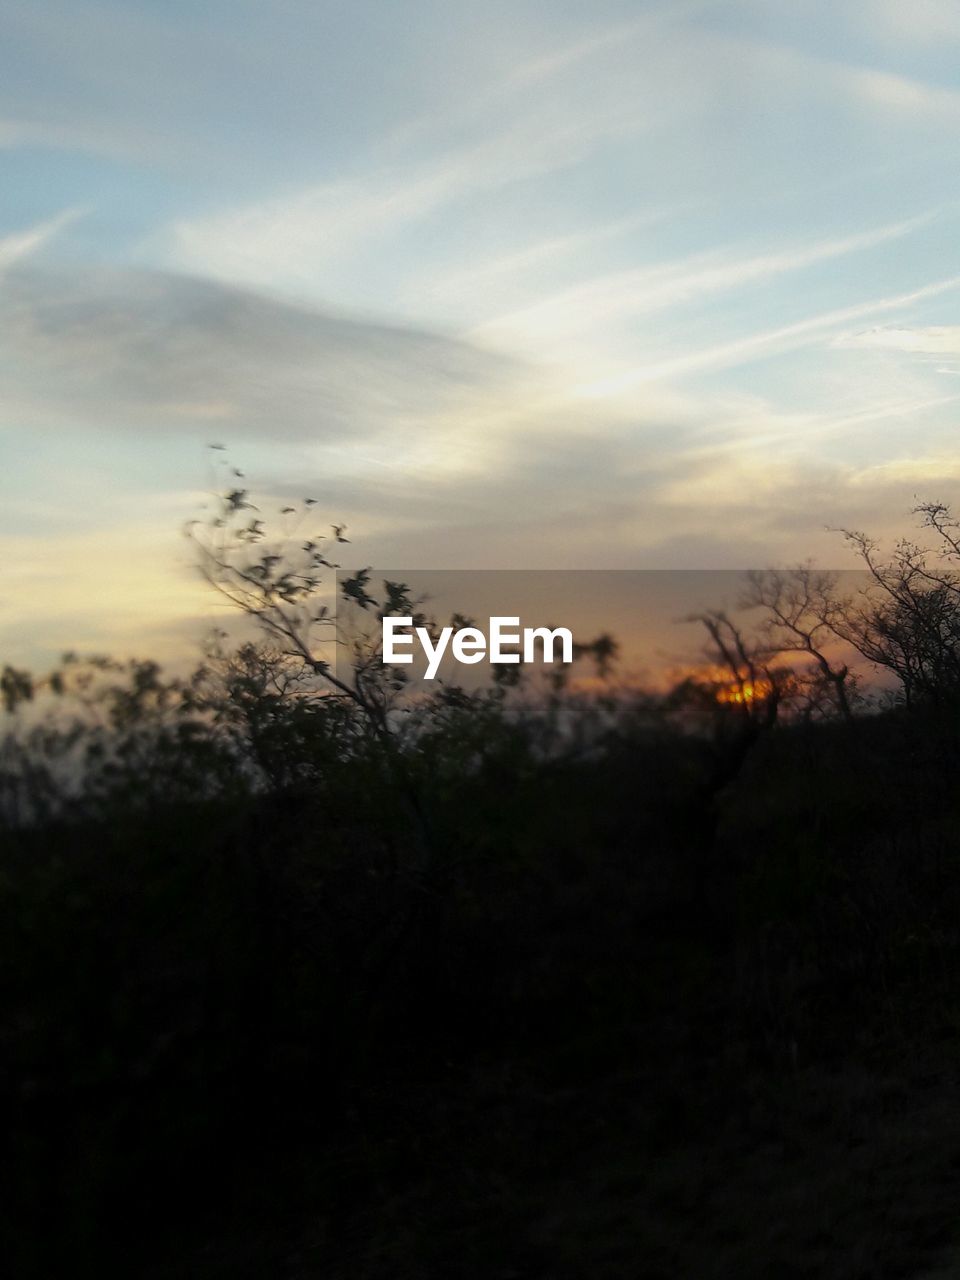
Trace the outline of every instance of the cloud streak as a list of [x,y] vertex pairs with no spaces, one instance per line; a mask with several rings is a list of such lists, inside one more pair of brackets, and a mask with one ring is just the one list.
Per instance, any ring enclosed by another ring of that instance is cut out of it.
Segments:
[[82,214],[82,209],[68,209],[56,216],[33,226],[23,231],[10,234],[0,239],[0,272],[7,270],[15,264],[35,254]]
[[617,394],[650,381],[673,378],[706,370],[727,369],[824,341],[830,334],[855,320],[884,311],[904,309],[931,298],[960,288],[960,276],[951,276],[904,293],[860,303],[826,312],[789,324],[672,358],[580,387],[579,392],[587,397]]
[[625,137],[649,127],[641,114],[599,110],[590,115],[562,119],[515,122],[511,129],[479,141],[447,150],[425,162],[395,161],[358,176],[315,185],[283,198],[255,203],[211,217],[177,221],[166,236],[166,253],[171,263],[185,269],[258,286],[278,286],[304,293],[314,293],[324,265],[383,236],[396,236],[400,231],[472,196],[527,182],[576,165],[604,140]]
[[[153,272],[123,270],[47,273],[21,268],[9,271],[0,298],[0,365],[5,377],[7,405],[35,426],[95,425],[124,430],[203,431],[301,440],[346,439],[404,430],[404,424],[426,423],[475,403],[516,377],[515,366],[462,343],[413,328],[363,322],[288,305],[212,282]],[[9,249],[11,263],[53,234],[50,224],[18,239]]]
[[642,316],[704,300],[714,295],[800,271],[905,237],[930,222],[932,216],[927,214],[851,235],[752,255],[738,255],[714,251],[673,263],[661,263],[647,267],[598,277],[542,300],[529,307],[495,319],[474,329],[470,337],[503,342],[532,336],[542,342],[544,336],[576,335],[600,323],[632,315]]
[[960,355],[960,326],[941,326],[901,327],[880,327],[854,334],[845,334],[838,338],[835,345],[841,348],[886,350],[913,354]]

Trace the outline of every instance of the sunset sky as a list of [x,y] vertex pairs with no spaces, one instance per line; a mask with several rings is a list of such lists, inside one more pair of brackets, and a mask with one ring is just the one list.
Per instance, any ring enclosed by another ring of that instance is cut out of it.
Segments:
[[66,648],[166,654],[196,643],[213,609],[180,532],[209,482],[209,442],[222,443],[269,503],[311,494],[329,521],[346,521],[360,563],[430,567],[734,568],[815,557],[823,564],[851,564],[828,524],[900,530],[915,497],[960,498],[960,9],[955,0],[772,0],[645,4],[635,0],[190,0],[11,0],[0,12],[0,659],[41,663]]

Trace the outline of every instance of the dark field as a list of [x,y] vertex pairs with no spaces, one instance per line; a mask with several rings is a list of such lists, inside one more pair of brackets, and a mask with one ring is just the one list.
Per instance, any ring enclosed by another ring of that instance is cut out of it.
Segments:
[[717,781],[724,733],[681,731],[662,706],[622,707],[588,749],[543,749],[543,723],[507,713],[499,699],[446,694],[417,738],[392,757],[354,733],[334,702],[248,701],[246,722],[262,771],[256,788],[215,733],[153,726],[131,712],[120,757],[93,770],[71,812],[7,829],[0,884],[5,1253],[8,1276],[392,1277],[898,1277],[952,1274],[960,1177],[960,728],[953,708],[894,710],[841,722],[782,723],[757,736],[734,777]]

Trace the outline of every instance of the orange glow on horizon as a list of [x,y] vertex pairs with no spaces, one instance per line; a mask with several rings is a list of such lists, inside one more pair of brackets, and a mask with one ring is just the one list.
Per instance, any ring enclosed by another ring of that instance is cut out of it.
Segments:
[[743,705],[766,699],[773,693],[773,685],[769,679],[760,679],[756,681],[745,680],[727,685],[717,690],[716,697],[717,701],[724,704],[732,704]]

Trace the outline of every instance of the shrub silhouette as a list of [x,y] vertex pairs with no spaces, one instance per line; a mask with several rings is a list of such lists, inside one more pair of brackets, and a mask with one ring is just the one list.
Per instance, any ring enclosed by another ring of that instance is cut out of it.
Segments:
[[[233,647],[216,635],[192,675],[172,679],[153,663],[67,659],[44,679],[8,669],[1,682],[10,720],[0,750],[4,858],[0,865],[1,1087],[6,1193],[0,1205],[8,1274],[245,1277],[628,1277],[913,1274],[951,1238],[960,1134],[952,1094],[960,971],[960,825],[949,514],[924,508],[945,557],[902,546],[884,561],[867,542],[876,595],[842,596],[839,582],[808,567],[746,582],[744,615],[705,612],[705,666],[668,693],[621,691],[586,697],[564,680],[533,695],[509,682],[411,697],[360,637],[351,665],[331,664],[314,538],[295,536],[302,578],[256,528],[250,538],[215,545],[209,569],[266,628],[261,639]],[[836,642],[896,674],[900,697],[872,703]],[[347,580],[362,613],[421,606],[366,573]],[[230,490],[213,519],[259,520],[244,492]],[[610,642],[585,645],[580,660],[610,661]]]

